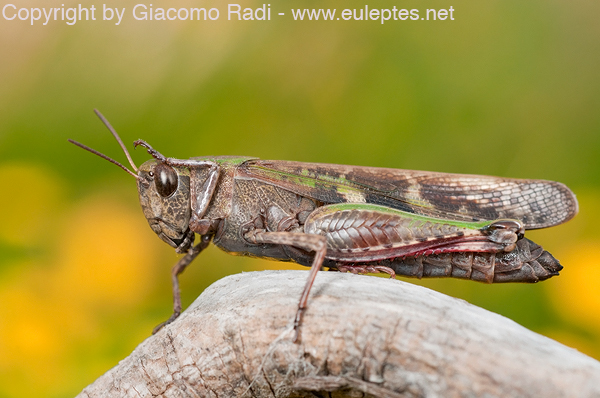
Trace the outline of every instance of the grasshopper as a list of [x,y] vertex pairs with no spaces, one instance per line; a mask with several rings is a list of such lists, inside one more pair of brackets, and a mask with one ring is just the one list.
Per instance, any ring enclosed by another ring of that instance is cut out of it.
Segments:
[[[152,230],[179,253],[186,253],[172,269],[173,315],[153,332],[177,319],[182,309],[178,277],[210,242],[228,253],[299,263],[311,267],[294,320],[295,341],[313,282],[321,267],[352,273],[387,273],[392,279],[397,274],[415,277],[454,277],[486,282],[537,282],[556,275],[563,268],[552,255],[524,236],[525,230],[549,227],[566,222],[578,213],[578,204],[574,194],[562,183],[542,180],[518,179],[368,167],[266,160],[251,157],[225,156],[194,157],[186,160],[165,157],[141,139],[133,144],[145,148],[152,158],[137,168],[119,136],[107,120],[95,109],[97,115],[113,135],[123,150],[133,170],[110,158],[76,141],[68,141],[119,166],[136,179],[141,207]],[[197,233],[200,241],[193,245]]]

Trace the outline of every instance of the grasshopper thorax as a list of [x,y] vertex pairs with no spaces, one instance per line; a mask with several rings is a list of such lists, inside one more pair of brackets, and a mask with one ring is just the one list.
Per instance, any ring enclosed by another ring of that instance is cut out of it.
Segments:
[[151,228],[161,239],[180,252],[186,252],[194,242],[194,234],[189,228],[189,222],[191,213],[190,196],[190,180],[189,169],[181,167],[173,167],[157,160],[150,160],[139,166],[137,184],[140,203],[144,214]]

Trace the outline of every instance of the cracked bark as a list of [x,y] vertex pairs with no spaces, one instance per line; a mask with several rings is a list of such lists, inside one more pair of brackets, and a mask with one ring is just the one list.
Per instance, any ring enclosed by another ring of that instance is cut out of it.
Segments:
[[336,273],[322,272],[317,277],[301,327],[301,341],[294,345],[290,329],[307,271],[266,271],[229,276],[213,284],[176,321],[142,343],[124,360],[82,391],[79,397],[324,397],[600,397],[600,362],[526,329],[506,318],[428,289],[400,281]]

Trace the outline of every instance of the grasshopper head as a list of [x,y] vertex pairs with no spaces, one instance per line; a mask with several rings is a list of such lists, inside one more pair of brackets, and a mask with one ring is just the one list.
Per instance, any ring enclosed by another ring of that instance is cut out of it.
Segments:
[[190,197],[190,181],[189,170],[185,168],[172,167],[162,162],[155,160],[151,160],[144,163],[139,167],[137,183],[140,203],[144,214],[147,219],[152,230],[164,241],[181,253],[187,251],[194,242],[194,234],[189,228],[189,222],[191,214]]
[[[176,249],[178,253],[186,252],[193,244],[195,235],[189,228],[189,224],[191,212],[190,195],[190,182],[189,169],[172,167],[160,160],[151,160],[143,163],[138,170],[123,142],[110,124],[99,111],[93,110],[107,127],[121,147],[127,158],[133,170],[129,169],[117,161],[101,153],[78,142],[69,139],[70,142],[118,166],[136,178],[140,202],[144,213],[153,231],[164,241]],[[144,143],[151,153],[157,154],[164,160],[163,156]]]

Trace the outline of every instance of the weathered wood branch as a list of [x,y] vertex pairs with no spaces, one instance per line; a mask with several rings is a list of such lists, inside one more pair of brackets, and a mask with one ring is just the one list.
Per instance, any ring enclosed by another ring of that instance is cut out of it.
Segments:
[[83,391],[78,397],[294,397],[323,396],[325,391],[335,396],[417,397],[600,397],[600,362],[524,328],[510,320],[462,301],[418,286],[395,280],[326,272],[318,274],[301,328],[301,342],[292,343],[290,327],[307,273],[303,271],[270,271],[228,276],[209,287],[178,320],[142,343],[129,356]]

